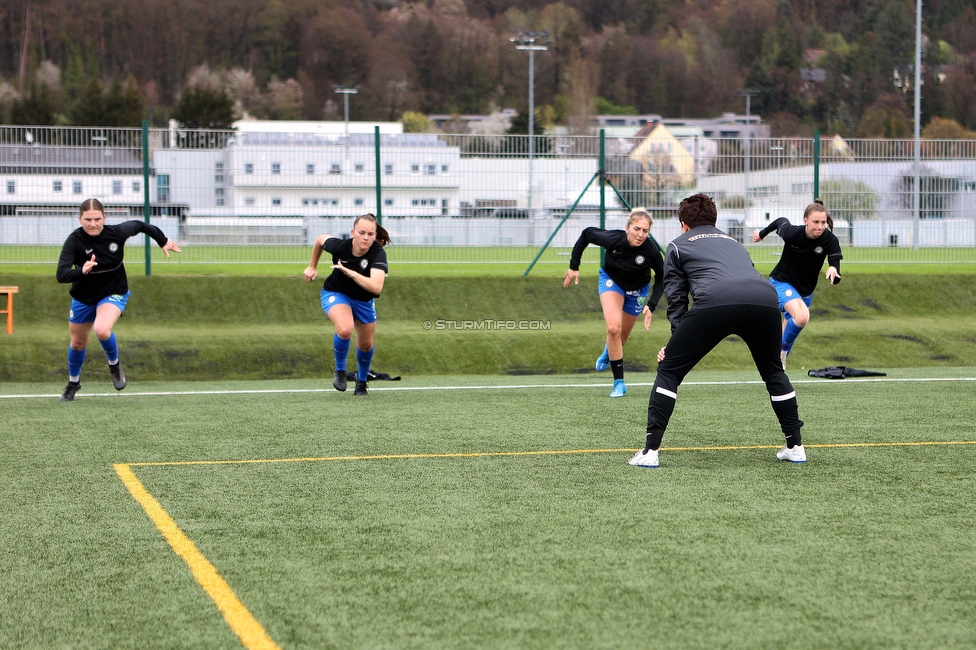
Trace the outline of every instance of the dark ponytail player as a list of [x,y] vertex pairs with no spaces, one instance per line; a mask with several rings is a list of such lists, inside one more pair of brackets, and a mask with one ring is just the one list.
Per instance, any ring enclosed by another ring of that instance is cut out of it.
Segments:
[[182,249],[157,227],[138,220],[130,220],[118,225],[105,225],[105,207],[96,199],[88,199],[81,204],[79,219],[81,226],[70,234],[64,243],[57,267],[57,282],[73,284],[69,292],[72,298],[69,314],[69,328],[71,339],[68,351],[68,382],[59,401],[72,401],[80,388],[80,375],[92,329],[106,354],[114,387],[121,391],[126,385],[126,378],[119,360],[117,343],[113,328],[125,309],[130,295],[123,261],[125,242],[137,233],[145,233],[154,239],[169,258],[169,251],[178,252]]
[[757,243],[775,230],[784,242],[782,256],[770,275],[770,282],[777,291],[779,307],[784,318],[780,358],[785,370],[787,358],[800,332],[809,322],[812,299],[824,261],[829,261],[825,277],[831,284],[838,284],[841,279],[839,268],[842,257],[839,241],[833,232],[833,221],[822,200],[818,199],[806,208],[803,219],[804,226],[794,226],[785,218],[778,218],[761,230],[754,230],[752,240]]
[[349,238],[341,239],[322,234],[316,239],[309,264],[302,274],[307,283],[314,281],[318,275],[317,266],[324,250],[332,255],[331,273],[326,279],[320,295],[321,307],[334,326],[335,332],[333,340],[335,363],[333,386],[338,391],[346,391],[346,362],[353,332],[357,340],[357,377],[354,395],[368,396],[367,384],[369,370],[374,351],[373,343],[377,319],[375,303],[383,288],[388,270],[388,263],[384,246],[390,242],[390,236],[371,213],[356,218]]

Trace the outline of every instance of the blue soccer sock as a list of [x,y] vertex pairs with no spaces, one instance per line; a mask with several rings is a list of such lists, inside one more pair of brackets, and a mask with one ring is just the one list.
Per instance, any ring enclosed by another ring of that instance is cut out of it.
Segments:
[[335,362],[335,369],[338,371],[346,371],[346,361],[348,354],[351,339],[343,339],[336,333],[333,338]]
[[99,341],[106,354],[109,365],[115,365],[118,361],[118,350],[116,337],[114,331],[109,338],[103,341]]
[[358,365],[357,378],[360,381],[367,381],[370,367],[374,352],[374,348],[372,348],[368,351],[362,351],[357,348],[356,355]]
[[74,350],[69,345],[68,354],[68,361],[69,381],[76,382],[80,382],[80,377],[81,369],[86,357],[86,349]]
[[791,316],[787,314],[785,321],[786,325],[784,330],[782,344],[782,349],[788,353],[791,351],[796,339],[803,328],[796,325]]

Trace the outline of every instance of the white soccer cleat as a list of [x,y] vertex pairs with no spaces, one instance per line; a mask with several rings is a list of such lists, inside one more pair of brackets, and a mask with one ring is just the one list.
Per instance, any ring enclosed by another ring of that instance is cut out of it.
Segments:
[[805,448],[801,445],[797,445],[790,449],[784,444],[780,451],[777,452],[776,456],[779,460],[792,462],[793,463],[805,463],[806,459]]
[[651,449],[638,451],[628,462],[628,464],[633,466],[649,468],[655,468],[659,467],[659,450],[652,450]]

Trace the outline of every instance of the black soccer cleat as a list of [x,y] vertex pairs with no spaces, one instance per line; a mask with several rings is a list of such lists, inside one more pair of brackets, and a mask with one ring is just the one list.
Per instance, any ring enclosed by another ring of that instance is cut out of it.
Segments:
[[342,392],[346,391],[347,383],[346,374],[345,370],[336,370],[334,375],[333,386],[336,390]]
[[81,387],[80,382],[75,382],[69,381],[62,394],[59,399],[59,401],[64,402],[73,401],[74,397]]
[[367,381],[361,381],[357,379],[355,388],[354,395],[359,396],[364,396],[368,395],[367,385]]
[[109,368],[114,388],[119,391],[123,390],[126,386],[127,382],[125,375],[121,367],[120,361],[113,365],[109,364]]

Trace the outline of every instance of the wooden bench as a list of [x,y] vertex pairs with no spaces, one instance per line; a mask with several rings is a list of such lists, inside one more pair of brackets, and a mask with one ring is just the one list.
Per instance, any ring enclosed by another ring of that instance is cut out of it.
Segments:
[[14,304],[14,294],[19,293],[19,287],[15,286],[0,286],[0,294],[6,294],[7,296],[5,309],[0,309],[0,314],[6,314],[6,330],[8,335],[13,335]]

